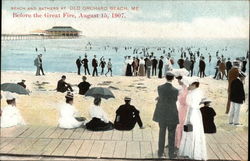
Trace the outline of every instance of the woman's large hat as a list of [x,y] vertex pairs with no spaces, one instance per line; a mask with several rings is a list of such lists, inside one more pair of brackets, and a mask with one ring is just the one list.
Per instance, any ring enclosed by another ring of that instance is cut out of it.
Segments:
[[206,98],[202,99],[203,100],[199,103],[201,104],[206,103],[211,103],[213,101],[209,100],[211,99]]

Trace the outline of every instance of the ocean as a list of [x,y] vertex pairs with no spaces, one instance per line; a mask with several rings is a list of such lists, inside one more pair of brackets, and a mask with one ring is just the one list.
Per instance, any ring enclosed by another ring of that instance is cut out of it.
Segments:
[[[186,39],[157,39],[111,38],[95,38],[83,37],[76,39],[52,39],[30,40],[2,40],[1,45],[1,71],[34,71],[35,75],[36,68],[34,65],[34,60],[38,54],[43,54],[43,67],[45,72],[77,72],[77,68],[75,62],[80,55],[83,60],[85,54],[88,55],[90,72],[92,73],[91,61],[94,55],[96,55],[98,61],[103,55],[106,61],[111,58],[113,66],[113,75],[124,75],[124,56],[128,55],[140,57],[143,54],[133,54],[134,48],[139,48],[139,53],[143,47],[147,47],[149,53],[154,52],[154,54],[158,59],[163,53],[163,49],[167,53],[169,48],[176,48],[175,52],[171,54],[175,61],[174,68],[178,68],[177,61],[180,57],[180,53],[177,49],[188,47],[193,47],[192,51],[200,50],[200,53],[205,56],[206,68],[206,75],[213,75],[215,71],[214,68],[217,60],[216,56],[216,51],[219,51],[219,56],[224,55],[225,59],[229,57],[233,60],[237,57],[245,57],[247,52],[249,49],[249,39],[243,39],[203,40],[199,39],[194,40]],[[212,57],[211,63],[208,62],[208,53],[210,53]],[[198,60],[196,60],[195,67],[195,73],[197,73]],[[133,47],[130,49],[125,49],[125,47]],[[101,69],[99,66],[98,72],[100,73]],[[114,47],[118,48],[117,53]],[[81,72],[83,73],[83,67]],[[105,67],[105,73],[107,70]]]

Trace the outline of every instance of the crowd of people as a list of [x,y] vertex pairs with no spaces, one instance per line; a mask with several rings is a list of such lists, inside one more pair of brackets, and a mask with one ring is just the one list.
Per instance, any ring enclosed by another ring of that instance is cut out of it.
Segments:
[[[207,154],[205,133],[216,133],[216,126],[214,120],[216,113],[210,105],[212,101],[208,99],[200,88],[200,83],[199,79],[206,76],[205,70],[206,66],[203,55],[198,52],[194,54],[189,53],[190,59],[184,51],[177,63],[180,69],[177,70],[173,69],[174,60],[172,59],[170,54],[164,59],[161,55],[159,60],[153,54],[138,58],[129,56],[125,57],[124,66],[124,76],[146,76],[149,78],[156,75],[160,78],[165,77],[167,82],[162,85],[158,86],[157,91],[158,96],[155,100],[157,101],[153,116],[153,120],[159,124],[158,157],[164,157],[164,153],[166,134],[166,130],[168,130],[168,155],[172,159],[178,156],[199,160],[207,160]],[[89,109],[90,121],[81,116],[74,106],[74,97],[72,85],[66,82],[66,77],[64,74],[57,83],[56,92],[67,93],[65,97],[65,102],[60,108],[60,116],[58,122],[60,128],[70,129],[73,128],[84,128],[94,131],[103,131],[115,129],[120,130],[132,130],[137,123],[141,129],[145,128],[140,116],[140,112],[135,106],[131,105],[131,97],[124,97],[124,103],[116,109],[116,115],[113,122],[101,106],[102,99],[96,96]],[[226,62],[224,57],[218,57],[214,79],[223,79],[225,76],[228,80],[228,100],[226,108],[226,114],[229,114],[228,124],[236,126],[241,125],[239,121],[240,115],[240,107],[245,101],[244,81],[247,61],[244,58],[242,61],[236,60],[231,63],[230,59]],[[25,122],[16,106],[15,97],[7,94],[6,99],[8,104],[1,112],[1,127],[9,127],[17,125],[24,125]],[[112,77],[112,67],[111,58],[107,64],[102,56],[99,64],[95,54],[92,60],[93,71],[91,76],[98,76],[98,66],[102,67],[101,75],[110,73]],[[76,61],[79,76],[82,65],[84,69],[85,75],[90,75],[87,54],[83,60],[80,56]],[[92,85],[86,81],[87,77],[83,75],[82,80],[78,85],[80,95],[85,95]],[[40,70],[44,76],[42,65],[42,55],[38,55],[34,63],[37,67],[37,75],[40,75]],[[193,77],[193,71],[195,60],[195,55],[200,56],[198,77]],[[181,88],[177,89],[172,83],[176,78]],[[22,87],[27,88],[23,81],[18,83]],[[106,65],[108,70],[104,72]],[[163,66],[165,66],[165,70],[163,74]],[[208,59],[211,61],[211,54]]]

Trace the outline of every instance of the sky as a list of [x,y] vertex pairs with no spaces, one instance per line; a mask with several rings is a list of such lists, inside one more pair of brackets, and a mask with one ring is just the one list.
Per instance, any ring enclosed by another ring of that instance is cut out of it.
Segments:
[[[82,35],[93,37],[120,37],[143,38],[181,38],[204,39],[249,39],[249,1],[164,1],[97,1],[99,0],[89,1],[68,0],[67,2],[60,0],[14,0],[2,0],[2,33],[9,34],[25,34],[38,29],[45,30],[55,26],[71,26],[76,29],[82,31]],[[13,18],[13,12],[18,13],[29,14],[38,13],[42,14],[47,13],[56,14],[65,12],[75,14],[77,18]],[[89,7],[126,7],[130,9],[132,7],[139,7],[138,11],[129,10],[119,11],[97,11],[75,10],[70,10],[71,6]],[[79,18],[80,13],[85,14],[100,14],[105,13],[109,15],[113,12],[125,14],[126,18],[93,19]],[[11,7],[66,7],[66,10],[62,11],[41,11],[35,10],[31,11],[23,10],[12,10]]]

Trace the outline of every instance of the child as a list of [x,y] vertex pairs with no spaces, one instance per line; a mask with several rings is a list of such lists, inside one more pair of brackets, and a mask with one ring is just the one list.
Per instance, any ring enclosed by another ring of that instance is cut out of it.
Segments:
[[202,103],[204,104],[204,107],[200,108],[200,109],[202,116],[203,121],[204,133],[216,133],[216,127],[214,122],[214,118],[216,115],[216,113],[212,107],[210,107],[210,105],[211,101],[207,99],[206,99],[201,102]]

